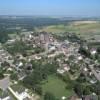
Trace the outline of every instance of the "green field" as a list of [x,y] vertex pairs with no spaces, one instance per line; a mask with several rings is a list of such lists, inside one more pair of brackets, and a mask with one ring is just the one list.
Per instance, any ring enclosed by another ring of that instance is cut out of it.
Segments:
[[98,21],[76,21],[74,22],[68,22],[70,23],[66,25],[60,24],[62,25],[53,25],[44,27],[40,29],[36,28],[36,31],[41,31],[52,32],[58,34],[60,34],[64,32],[73,32],[77,34],[78,36],[83,37],[86,39],[90,39],[95,37],[93,36],[96,35],[95,38],[97,39],[95,40],[100,39],[100,22]]
[[74,92],[71,90],[67,90],[65,87],[68,85],[56,76],[49,76],[48,78],[48,82],[42,85],[43,91],[46,92],[50,92],[54,94],[57,98],[61,99],[62,96],[68,97],[72,95],[73,95]]

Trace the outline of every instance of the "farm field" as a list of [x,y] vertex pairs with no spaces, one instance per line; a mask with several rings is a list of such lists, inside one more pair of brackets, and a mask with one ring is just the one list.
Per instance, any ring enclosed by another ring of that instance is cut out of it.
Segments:
[[79,37],[83,37],[83,38],[91,40],[92,39],[93,41],[93,38],[97,40],[100,40],[100,21],[73,21],[75,22],[71,22],[65,25],[61,24],[62,25],[53,25],[44,27],[40,29],[36,28],[35,32],[36,31],[41,31],[52,32],[56,34],[60,34],[64,32],[71,32],[76,33]]

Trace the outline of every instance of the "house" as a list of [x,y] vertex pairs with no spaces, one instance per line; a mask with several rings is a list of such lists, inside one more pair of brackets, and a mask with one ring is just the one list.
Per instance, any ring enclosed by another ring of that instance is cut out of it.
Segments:
[[60,62],[60,68],[57,69],[57,72],[60,74],[62,74],[69,71],[70,69],[70,67],[66,64],[61,64]]
[[9,45],[15,42],[17,40],[13,39],[11,39],[7,41],[7,45],[8,43]]
[[13,100],[14,98],[10,95],[9,94],[8,90],[4,91],[0,91],[1,92],[0,95],[0,100]]
[[32,64],[31,63],[27,63],[25,66],[26,70],[29,71],[33,71],[32,68]]
[[40,42],[43,43],[49,43],[50,41],[50,37],[48,33],[46,32],[41,32],[39,36]]
[[97,52],[95,48],[92,48],[90,51],[91,55],[95,55]]
[[41,60],[43,58],[40,56],[35,55],[35,59],[37,60]]
[[18,63],[18,67],[20,67],[24,65],[22,64],[24,63],[20,62]]
[[70,97],[66,100],[82,100],[82,99],[77,97],[77,96],[74,95]]
[[88,71],[88,68],[85,67],[83,70],[86,72]]
[[66,97],[64,96],[63,95],[62,100],[66,100]]
[[49,53],[48,58],[52,58],[56,56],[56,54],[50,54]]
[[0,98],[0,100],[10,100],[10,96],[8,96],[4,98]]
[[9,76],[6,77],[0,80],[0,87],[4,92],[10,85],[10,81]]
[[56,49],[56,47],[54,46],[50,46],[49,49],[50,53],[51,51],[55,51]]
[[94,93],[90,94],[92,95],[87,95],[83,97],[83,100],[99,100],[97,95]]
[[82,60],[84,58],[82,56],[78,56],[77,58],[78,60]]
[[[28,93],[28,89],[27,89],[22,86],[18,84],[14,84],[13,86],[9,87],[9,91],[12,92],[13,96],[14,94],[15,96],[18,100],[31,100],[31,98],[29,94]],[[17,87],[17,88],[16,89],[16,87]]]
[[57,72],[60,74],[62,74],[66,71],[63,69],[59,69],[61,68],[57,69]]
[[30,97],[30,95],[25,91],[23,91],[23,92],[19,94],[17,91],[16,94],[19,98],[19,100],[31,100]]
[[63,66],[64,71],[69,71],[70,69],[70,67],[66,64],[61,65]]

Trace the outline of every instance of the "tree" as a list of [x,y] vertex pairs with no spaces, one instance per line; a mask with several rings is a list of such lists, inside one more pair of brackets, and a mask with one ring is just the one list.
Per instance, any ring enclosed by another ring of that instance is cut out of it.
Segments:
[[18,78],[17,73],[12,73],[10,77],[12,81],[13,80],[18,80]]
[[90,95],[92,93],[89,87],[90,86],[86,86],[86,87],[83,92],[83,95]]
[[98,53],[100,53],[100,47],[98,47],[97,50]]
[[7,61],[3,61],[5,62],[1,63],[1,66],[6,67],[6,66],[10,66],[10,65]]
[[77,78],[77,82],[81,83],[86,82],[86,78],[84,74],[82,73],[79,74],[81,75]]
[[0,71],[0,79],[4,78],[3,72],[2,74]]
[[33,80],[32,76],[28,75],[30,76],[26,76],[23,80],[23,85],[28,88],[32,88],[34,84],[34,80]]
[[26,52],[26,50],[31,50],[33,48],[29,46],[22,41],[16,41],[11,45],[13,46],[8,46],[6,47],[8,52],[14,55],[14,54],[19,53],[24,54],[22,55],[27,55]]
[[36,86],[35,87],[35,92],[40,95],[42,95],[42,87],[38,85]]
[[46,92],[44,96],[44,100],[56,100],[56,97],[51,93],[50,92]]
[[100,82],[98,82],[92,86],[93,88],[92,87],[92,92],[97,93],[95,94],[100,95]]
[[78,83],[74,86],[74,90],[76,94],[80,97],[84,96],[83,95],[83,88],[84,88],[82,84]]
[[35,48],[34,47],[34,52],[37,53],[44,52],[44,49],[39,47]]
[[90,57],[91,54],[90,54],[89,50],[84,49],[86,48],[80,47],[79,49],[79,53],[80,53],[85,56],[88,57]]
[[1,43],[5,43],[9,38],[7,33],[3,30],[1,30],[0,33],[0,41]]
[[43,69],[42,69],[44,73],[48,75],[56,73],[58,65],[55,63],[49,64],[51,63],[46,63],[43,67]]
[[0,67],[0,79],[4,78],[4,72],[5,72],[2,67],[1,69]]
[[31,74],[27,75],[23,80],[23,82],[24,86],[30,89],[34,89],[32,90],[40,95],[42,95],[42,87],[41,89],[40,85],[42,81],[47,79],[48,77],[48,75],[55,74],[58,66],[57,65],[56,63],[51,63],[53,64],[48,63],[42,64],[42,61],[31,61],[32,66],[33,70]]

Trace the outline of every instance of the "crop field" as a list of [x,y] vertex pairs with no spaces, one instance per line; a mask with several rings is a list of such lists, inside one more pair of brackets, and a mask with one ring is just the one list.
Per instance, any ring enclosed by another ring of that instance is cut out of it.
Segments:
[[40,29],[36,28],[36,31],[42,31],[51,32],[56,34],[60,34],[64,32],[71,32],[75,33],[79,36],[84,38],[90,40],[92,39],[92,41],[94,37],[94,41],[96,38],[97,41],[100,40],[100,21],[73,21],[75,22],[70,22],[66,25],[60,24],[62,25],[53,25],[44,27]]

